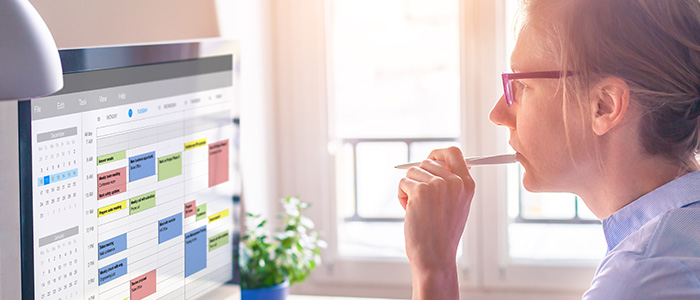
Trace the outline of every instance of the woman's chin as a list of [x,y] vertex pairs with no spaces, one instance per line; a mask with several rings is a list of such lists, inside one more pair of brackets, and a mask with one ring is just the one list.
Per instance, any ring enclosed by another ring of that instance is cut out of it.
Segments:
[[529,192],[544,192],[553,193],[566,192],[570,193],[573,191],[569,186],[565,185],[561,182],[555,180],[538,177],[525,171],[522,177],[522,184],[525,190]]
[[531,183],[533,182],[525,180],[525,178],[523,178],[523,180],[522,184],[524,189],[529,192],[540,192],[540,190],[535,188],[537,186]]
[[551,191],[551,187],[548,188],[546,184],[545,184],[535,176],[533,176],[526,171],[525,171],[522,178],[522,182],[524,189],[530,192],[549,192]]

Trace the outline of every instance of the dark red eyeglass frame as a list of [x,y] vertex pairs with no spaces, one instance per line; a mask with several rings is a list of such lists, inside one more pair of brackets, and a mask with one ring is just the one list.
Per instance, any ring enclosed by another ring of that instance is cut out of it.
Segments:
[[562,72],[563,71],[541,71],[539,72],[532,72],[510,73],[502,73],[502,78],[505,98],[507,106],[509,107],[513,104],[514,98],[513,93],[512,80],[519,79],[553,79],[571,76],[575,74],[573,71]]

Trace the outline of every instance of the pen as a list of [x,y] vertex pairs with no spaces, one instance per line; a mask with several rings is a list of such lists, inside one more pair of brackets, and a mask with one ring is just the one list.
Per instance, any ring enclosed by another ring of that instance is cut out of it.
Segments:
[[[478,157],[464,157],[465,161],[469,166],[482,165],[504,164],[517,162],[517,158],[515,154],[505,154],[503,155],[498,155]],[[394,168],[401,169],[407,169],[411,167],[420,165],[420,162],[416,162],[412,163],[404,164],[396,166]]]

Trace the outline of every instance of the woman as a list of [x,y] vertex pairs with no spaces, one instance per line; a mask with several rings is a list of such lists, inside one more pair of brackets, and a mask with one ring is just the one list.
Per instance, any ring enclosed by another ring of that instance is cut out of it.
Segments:
[[[595,215],[602,220],[608,251],[583,299],[700,299],[700,171],[695,155],[700,146],[700,0],[531,0],[523,3],[525,19],[511,58],[513,73],[504,75],[504,93],[490,113],[491,122],[510,129],[510,144],[517,152],[517,158],[524,169],[523,186],[530,191],[571,192],[580,196]],[[412,267],[414,299],[459,299],[455,258],[456,250],[466,222],[475,187],[460,149],[434,150],[420,166],[411,168],[399,184],[399,200],[406,211],[405,228],[407,254]]]

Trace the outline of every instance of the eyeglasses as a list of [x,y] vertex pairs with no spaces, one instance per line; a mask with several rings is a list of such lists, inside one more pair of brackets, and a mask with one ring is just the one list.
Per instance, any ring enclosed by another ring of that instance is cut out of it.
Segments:
[[570,71],[565,73],[561,71],[543,71],[539,72],[510,73],[503,73],[502,76],[503,85],[506,104],[510,107],[513,103],[517,96],[518,89],[514,88],[513,81],[519,79],[552,79],[566,77],[574,75],[574,72]]

